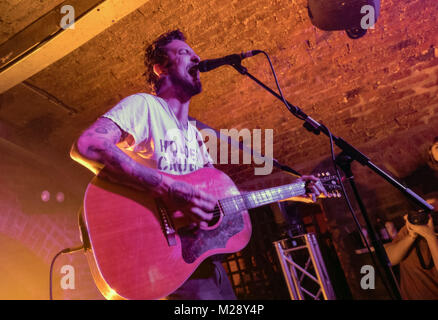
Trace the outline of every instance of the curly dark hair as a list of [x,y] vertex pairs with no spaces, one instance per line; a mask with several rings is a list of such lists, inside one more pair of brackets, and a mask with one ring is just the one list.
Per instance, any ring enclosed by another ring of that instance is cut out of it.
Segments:
[[147,71],[143,74],[147,77],[147,80],[151,87],[152,91],[157,92],[161,86],[161,82],[159,77],[154,73],[153,66],[156,64],[167,65],[167,53],[164,47],[169,44],[171,41],[176,40],[186,41],[184,34],[178,29],[171,31],[167,32],[161,35],[152,43],[146,48],[145,52],[144,63]]

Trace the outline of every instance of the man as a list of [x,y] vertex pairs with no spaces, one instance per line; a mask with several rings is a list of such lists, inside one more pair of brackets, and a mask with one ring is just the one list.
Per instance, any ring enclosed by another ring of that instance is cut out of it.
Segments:
[[[185,41],[185,36],[178,30],[163,34],[147,49],[145,63],[148,69],[149,80],[153,87],[156,95],[141,93],[126,97],[112,109],[101,117],[83,133],[73,147],[71,155],[77,161],[83,164],[95,173],[112,181],[152,193],[156,196],[179,204],[180,210],[192,220],[194,229],[206,224],[212,217],[211,213],[215,207],[217,199],[187,183],[176,182],[170,177],[159,173],[164,172],[176,175],[189,173],[203,167],[213,167],[212,161],[207,151],[200,133],[188,120],[189,104],[192,97],[201,92],[202,88],[197,67],[200,59]],[[236,299],[233,290],[221,263],[212,259],[206,259],[183,286],[168,297],[172,299]],[[314,176],[303,176],[312,191],[309,195],[313,197],[326,192]]]
[[[385,244],[385,249],[392,265],[396,265],[400,264],[400,287],[402,298],[412,300],[434,300],[438,299],[438,239],[437,235],[438,229],[438,217],[435,211],[426,224],[427,225],[416,225],[409,223],[407,214],[404,217],[406,224],[400,231],[397,236],[391,243]],[[436,208],[438,204],[438,197],[429,197],[428,202]]]

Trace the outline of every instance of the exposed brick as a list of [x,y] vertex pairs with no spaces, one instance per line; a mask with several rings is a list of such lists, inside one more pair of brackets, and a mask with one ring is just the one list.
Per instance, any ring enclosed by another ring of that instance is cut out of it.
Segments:
[[[55,111],[57,121],[65,121],[48,137],[44,137],[44,129],[37,132],[29,129],[26,133],[50,144],[56,153],[67,154],[71,144],[78,134],[98,116],[126,95],[139,91],[146,91],[143,78],[142,47],[157,35],[173,27],[180,27],[189,35],[189,42],[203,58],[214,58],[230,53],[262,48],[270,53],[287,99],[327,125],[335,134],[344,138],[380,165],[387,165],[401,178],[425,163],[420,149],[437,134],[438,118],[437,25],[438,4],[436,0],[384,1],[376,30],[370,30],[364,38],[351,41],[343,31],[329,32],[318,30],[310,24],[306,11],[307,0],[289,1],[194,1],[150,0],[140,11],[128,17],[29,80],[80,110],[80,114],[69,118],[59,111]],[[202,75],[205,92],[191,102],[191,115],[217,128],[274,128],[274,158],[308,172],[329,156],[328,138],[322,135],[316,136],[302,128],[302,122],[296,119],[278,102],[249,80],[227,67]],[[43,216],[32,217],[25,211],[23,218],[15,219],[17,204],[9,198],[0,218],[0,230],[20,237],[30,248],[48,260],[59,247],[77,240],[76,209],[69,208],[69,214],[56,211],[62,218]],[[354,167],[359,181],[367,190],[364,194],[371,213],[385,212],[390,216],[401,215],[403,202],[384,181],[365,169]],[[2,96],[1,116],[25,129],[28,122],[54,109],[50,102],[41,103],[36,109],[33,98],[26,102],[19,97],[29,96],[24,89],[16,88]],[[250,71],[274,86],[270,72],[263,57],[257,56],[244,62]],[[218,166],[239,183],[247,183],[253,176],[253,166],[225,166]],[[330,222],[330,232],[338,236],[337,248],[343,248],[341,222],[348,221],[344,208]],[[27,183],[14,178],[21,169],[9,162],[4,168],[13,184],[22,187]],[[81,283],[81,290],[65,295],[72,299],[80,298],[82,293],[95,292],[94,284]],[[345,251],[340,250],[339,255],[344,264],[354,259]],[[78,187],[75,193],[82,194]],[[31,172],[32,177],[40,176]]]

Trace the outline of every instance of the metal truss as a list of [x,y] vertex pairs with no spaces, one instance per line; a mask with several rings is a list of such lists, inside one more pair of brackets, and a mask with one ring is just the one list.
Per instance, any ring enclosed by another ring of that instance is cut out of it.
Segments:
[[326,270],[325,264],[322,257],[316,237],[314,233],[313,232],[274,242],[277,253],[287,285],[290,295],[292,300],[336,300],[335,294]]

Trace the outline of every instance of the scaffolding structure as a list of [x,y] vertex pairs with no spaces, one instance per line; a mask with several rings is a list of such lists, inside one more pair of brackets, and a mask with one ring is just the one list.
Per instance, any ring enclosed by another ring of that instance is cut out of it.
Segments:
[[289,292],[290,296],[292,300],[307,300],[311,299],[316,300],[335,300],[336,297],[327,272],[316,237],[315,233],[309,233],[277,241],[273,243],[275,247]]

